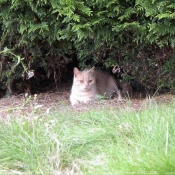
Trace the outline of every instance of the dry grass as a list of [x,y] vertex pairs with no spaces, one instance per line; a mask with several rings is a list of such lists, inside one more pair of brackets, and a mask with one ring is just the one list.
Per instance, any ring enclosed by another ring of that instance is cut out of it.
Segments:
[[171,101],[175,96],[175,95],[167,94],[160,95],[156,96],[150,98],[149,96],[145,97],[142,96],[146,96],[140,93],[136,93],[134,94],[132,99],[123,99],[125,100],[118,102],[115,97],[115,99],[107,100],[103,100],[97,103],[89,105],[81,105],[77,108],[73,109],[71,105],[70,104],[69,99],[70,91],[61,89],[57,90],[59,91],[52,92],[42,93],[35,95],[25,97],[24,94],[16,95],[14,95],[10,97],[1,98],[0,101],[0,114],[1,118],[5,118],[12,113],[13,115],[17,115],[18,116],[22,115],[31,116],[29,115],[33,112],[33,108],[36,111],[40,111],[48,113],[48,112],[60,109],[62,109],[62,106],[66,106],[70,108],[79,112],[88,111],[92,109],[107,108],[111,107],[118,108],[128,108],[128,106],[133,109],[137,111],[138,111],[145,108],[149,102],[149,101],[154,99],[158,104],[170,103]]

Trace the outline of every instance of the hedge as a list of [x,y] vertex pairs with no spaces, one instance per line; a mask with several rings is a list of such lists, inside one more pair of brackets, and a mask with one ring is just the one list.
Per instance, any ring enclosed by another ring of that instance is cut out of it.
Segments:
[[79,62],[79,67],[83,68],[94,65],[107,68],[114,66],[119,66],[123,68],[123,78],[137,81],[146,87],[153,89],[163,87],[174,88],[174,76],[175,68],[173,67],[175,54],[174,48],[175,42],[175,12],[175,3],[170,0],[98,0],[90,0],[86,1],[80,0],[1,0],[0,5],[0,31],[1,37],[0,50],[0,83],[1,89],[13,90],[13,85],[17,82],[24,83],[31,72],[39,71],[44,79],[52,78],[55,82],[59,82],[67,65],[76,58]]

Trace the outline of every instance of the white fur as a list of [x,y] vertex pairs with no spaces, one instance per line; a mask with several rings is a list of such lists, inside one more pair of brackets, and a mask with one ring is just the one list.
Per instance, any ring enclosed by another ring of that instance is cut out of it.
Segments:
[[95,100],[96,92],[96,91],[97,90],[93,89],[90,91],[81,91],[78,87],[77,89],[76,85],[73,85],[72,88],[70,97],[70,101],[72,105],[73,106],[74,106],[80,103],[84,103],[86,104],[90,103],[90,102]]
[[[76,68],[74,68],[74,76],[72,88],[71,90],[70,101],[73,107],[74,106],[80,104],[78,103],[83,103],[87,104],[95,100],[95,97],[97,93],[96,86],[95,77],[93,75],[94,72],[94,68],[90,69],[91,70],[80,71]],[[83,83],[80,83],[80,80],[83,80]],[[91,82],[88,81],[91,80]]]
[[74,68],[74,74],[73,83],[71,91],[70,100],[72,106],[75,106],[79,104],[79,103],[83,103],[87,104],[96,100],[97,95],[102,95],[106,94],[106,98],[110,98],[111,95],[116,92],[118,95],[118,99],[121,99],[121,95],[119,90],[118,87],[117,81],[111,76],[107,73],[102,71],[96,71],[94,66],[93,68],[84,70],[85,71],[80,71],[76,68]]

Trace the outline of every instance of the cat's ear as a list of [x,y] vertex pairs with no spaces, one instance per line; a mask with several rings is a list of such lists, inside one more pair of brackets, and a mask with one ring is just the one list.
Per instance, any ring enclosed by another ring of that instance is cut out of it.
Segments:
[[78,73],[79,75],[80,70],[79,72],[78,68],[74,67],[74,70],[73,70],[75,78],[77,75]]
[[94,65],[89,71],[89,72],[94,73],[95,69]]

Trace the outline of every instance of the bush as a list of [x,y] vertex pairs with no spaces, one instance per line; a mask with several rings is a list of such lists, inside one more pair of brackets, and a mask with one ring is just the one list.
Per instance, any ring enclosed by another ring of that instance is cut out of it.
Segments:
[[144,0],[146,1],[136,0],[113,0],[103,1],[99,0],[93,1],[92,0],[86,1],[79,0],[75,1],[71,0],[67,1],[63,0],[58,1],[54,0],[49,1],[45,0],[32,1],[28,0],[18,0],[14,1],[8,0],[4,0],[0,2],[1,13],[0,11],[1,51],[1,63],[0,72],[1,70],[0,80],[3,88],[11,89],[16,79],[26,80],[26,76],[22,77],[22,75],[26,75],[33,70],[39,72],[42,78],[46,79],[50,78],[57,83],[59,82],[63,72],[68,63],[72,62],[72,58],[77,58],[79,62],[79,66],[83,68],[101,63],[104,67],[110,67],[116,65],[124,67],[127,73],[124,74],[126,78],[135,80],[147,87],[152,88],[156,88],[160,85],[164,85],[168,86],[167,76],[174,71],[174,67],[168,67],[169,71],[166,71],[168,63],[174,54],[175,36],[175,28],[174,24],[175,18],[174,12],[175,4],[171,1],[164,0],[156,1]]

